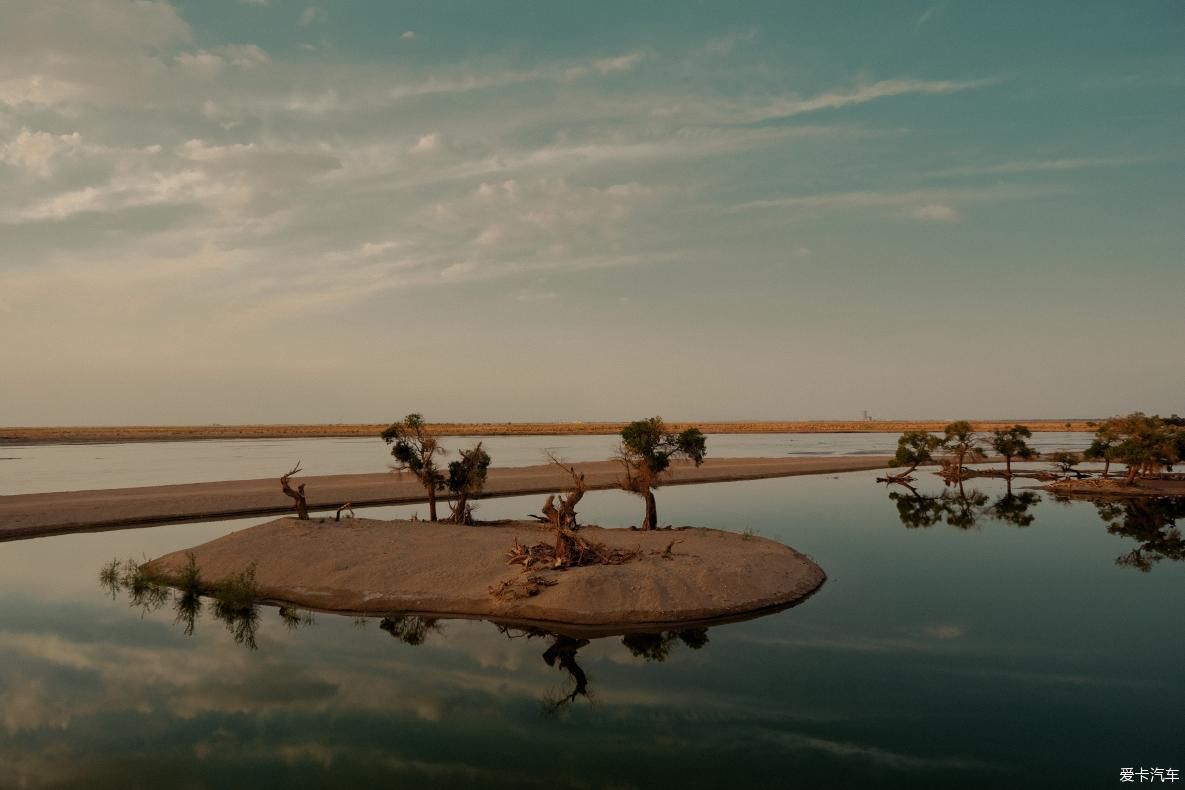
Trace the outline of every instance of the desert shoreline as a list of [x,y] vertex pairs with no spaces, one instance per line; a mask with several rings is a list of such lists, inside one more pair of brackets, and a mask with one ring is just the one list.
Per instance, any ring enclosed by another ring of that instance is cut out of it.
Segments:
[[[292,501],[282,493],[277,477],[269,478],[84,491],[54,492],[0,496],[0,541],[76,532],[202,520],[217,520],[292,513]],[[886,469],[891,456],[835,456],[802,458],[711,458],[698,468],[687,462],[674,462],[667,475],[666,486]],[[310,510],[319,511],[333,510],[348,502],[355,507],[425,503],[425,491],[411,474],[374,473],[296,477],[292,481],[305,484]],[[551,464],[534,466],[491,468],[482,498],[554,493],[565,489],[570,481],[566,473]],[[612,460],[572,464],[585,475],[588,489],[617,489],[621,473],[620,465]]]
[[[245,424],[240,425],[166,426],[102,426],[0,427],[0,445],[32,445],[302,438],[377,438],[387,424]],[[942,431],[949,420],[875,420],[871,421],[742,421],[667,422],[672,431],[697,426],[706,434],[898,433],[910,430]],[[475,422],[471,423],[434,423],[429,426],[437,436],[554,436],[619,434],[626,422],[553,422],[507,423]],[[1073,419],[971,421],[975,430],[983,432],[1020,423],[1035,432],[1093,432],[1101,420]]]

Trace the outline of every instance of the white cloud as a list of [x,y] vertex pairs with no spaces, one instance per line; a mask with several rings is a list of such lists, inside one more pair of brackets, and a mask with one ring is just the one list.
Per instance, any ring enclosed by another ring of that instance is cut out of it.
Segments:
[[1119,167],[1143,164],[1155,161],[1152,157],[1124,156],[1109,157],[1077,158],[1064,158],[1044,160],[1019,160],[986,165],[969,165],[930,172],[926,174],[933,177],[995,175],[1041,172],[1052,172],[1067,171],[1090,168]]
[[0,162],[20,167],[42,176],[49,175],[54,158],[78,151],[81,144],[81,137],[78,131],[70,134],[56,135],[40,131],[30,131],[26,126],[13,139],[0,145]]
[[948,205],[935,203],[921,206],[911,210],[908,214],[914,218],[925,221],[953,221],[958,219],[959,215],[957,211]]
[[412,40],[416,38],[416,32],[409,30],[402,33],[400,37],[403,40]]
[[1066,191],[1063,187],[1000,184],[985,187],[895,191],[864,191],[797,195],[747,202],[732,206],[729,211],[736,212],[761,209],[786,208],[824,209],[859,209],[875,207],[905,207],[919,210],[930,208],[941,214],[950,202],[961,201],[1000,201],[1029,199],[1056,194]]
[[616,57],[598,60],[593,62],[593,67],[602,74],[606,74],[622,72],[631,70],[635,66],[644,58],[644,53],[636,52]]
[[419,137],[417,141],[410,149],[411,153],[423,154],[439,152],[444,148],[445,144],[442,136],[438,132],[433,132]]

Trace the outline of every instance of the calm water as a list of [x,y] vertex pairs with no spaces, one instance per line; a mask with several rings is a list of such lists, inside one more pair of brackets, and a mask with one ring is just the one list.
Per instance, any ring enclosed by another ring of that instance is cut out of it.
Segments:
[[[688,633],[595,639],[588,644],[466,621],[419,623],[315,614],[312,624],[289,629],[273,607],[261,607],[250,650],[204,607],[190,636],[170,605],[146,612],[100,587],[97,572],[112,557],[140,559],[187,547],[252,524],[251,520],[74,535],[0,544],[0,787],[707,787],[1083,788],[1117,786],[1120,767],[1185,767],[1185,569],[1182,538],[1169,527],[1185,506],[1168,502],[1100,511],[1089,503],[1064,504],[1018,491],[1010,501],[998,481],[986,480],[944,500],[938,479],[923,474],[917,493],[876,485],[873,472],[667,488],[658,493],[662,521],[758,532],[807,551],[830,575],[823,589],[799,607],[760,619]],[[637,522],[639,502],[621,492],[591,492],[581,504],[584,521],[608,525]],[[479,517],[508,517],[538,510],[538,496],[482,501]],[[408,507],[366,510],[379,518],[405,515]]]
[[[39,446],[0,446],[0,495],[240,479],[278,477],[300,460],[306,475],[381,472],[390,463],[389,448],[377,438],[248,440]],[[710,457],[770,457],[828,455],[893,454],[899,434],[748,434],[709,436]],[[565,436],[561,437],[487,437],[482,439],[497,466],[519,466],[546,463],[545,450],[572,462],[609,459],[620,440],[612,436]],[[1084,449],[1090,441],[1090,433],[1039,433],[1031,442],[1038,450]],[[470,445],[477,438],[449,437],[442,442],[449,449]]]

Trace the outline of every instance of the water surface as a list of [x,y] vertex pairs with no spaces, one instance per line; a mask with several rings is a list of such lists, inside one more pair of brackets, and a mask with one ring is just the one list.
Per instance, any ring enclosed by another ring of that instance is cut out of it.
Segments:
[[[505,787],[1107,787],[1125,766],[1185,767],[1185,633],[1181,630],[1185,580],[1175,506],[1165,504],[1152,514],[1032,497],[1010,502],[1000,480],[974,481],[967,495],[942,501],[938,479],[922,474],[916,493],[875,484],[875,472],[665,488],[658,493],[660,520],[753,532],[787,542],[812,556],[830,575],[822,590],[798,607],[760,619],[692,632],[569,641],[477,621],[418,622],[315,614],[312,623],[288,627],[275,607],[260,607],[250,647],[205,605],[188,636],[171,603],[149,612],[101,589],[97,571],[113,557],[148,558],[199,543],[258,521],[208,523],[52,537],[0,545],[0,787],[350,787],[375,785]],[[584,521],[606,525],[637,523],[641,503],[623,492],[590,492],[581,504]],[[538,496],[481,501],[479,517],[510,517],[538,511]],[[415,507],[367,509],[365,515],[404,516]]]

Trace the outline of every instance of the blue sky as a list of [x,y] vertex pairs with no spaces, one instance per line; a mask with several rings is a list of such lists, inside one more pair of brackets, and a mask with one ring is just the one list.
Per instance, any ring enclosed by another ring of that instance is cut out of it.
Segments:
[[1101,416],[1128,410],[1183,411],[1185,356],[1179,352],[1185,205],[1185,9],[1178,3],[545,3],[228,0],[181,2],[8,0],[0,9],[0,361],[5,372],[0,424],[304,421],[382,421],[416,410],[438,419],[746,418],[955,417]]

